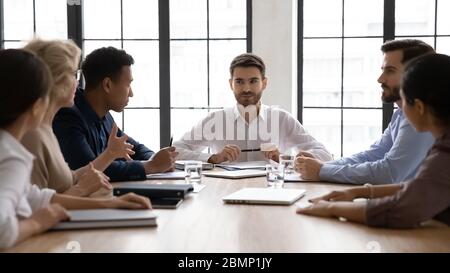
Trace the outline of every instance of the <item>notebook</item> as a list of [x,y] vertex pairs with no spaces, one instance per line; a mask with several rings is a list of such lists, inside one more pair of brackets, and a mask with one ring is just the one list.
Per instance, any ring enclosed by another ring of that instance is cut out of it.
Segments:
[[302,182],[307,181],[303,179],[300,174],[296,173],[292,173],[294,174],[289,174],[284,176],[284,182]]
[[244,178],[259,177],[266,176],[266,171],[264,170],[254,170],[251,169],[247,170],[243,170],[225,171],[211,172],[207,173],[203,173],[205,176],[221,178],[236,179],[240,178]]
[[157,217],[153,211],[149,210],[132,210],[110,209],[93,209],[91,210],[72,210],[67,212],[70,216],[70,220],[59,223],[51,229],[55,230],[80,229],[94,228],[125,227],[148,226],[157,226],[156,219]]
[[264,188],[244,188],[229,195],[222,198],[225,203],[254,204],[262,204],[285,205],[290,205],[299,199],[307,192],[303,189],[288,189],[280,188],[282,189]]
[[172,172],[160,173],[148,174],[147,173],[146,178],[150,180],[184,180],[186,175],[187,174],[183,171],[176,171]]
[[238,162],[228,163],[216,164],[216,166],[220,167],[227,170],[239,170],[254,169],[265,170],[266,163],[267,164],[269,164],[265,161],[250,161],[246,162]]
[[[184,171],[185,167],[185,163],[189,160],[179,160],[175,161],[175,167],[176,169]],[[202,170],[210,170],[214,168],[214,164],[205,162],[202,162]]]

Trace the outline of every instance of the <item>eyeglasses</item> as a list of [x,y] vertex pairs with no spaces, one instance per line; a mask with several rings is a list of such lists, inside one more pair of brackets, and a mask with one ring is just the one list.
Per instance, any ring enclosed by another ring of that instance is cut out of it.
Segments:
[[81,69],[78,69],[75,73],[75,75],[74,75],[77,81],[80,81],[82,76],[82,72]]

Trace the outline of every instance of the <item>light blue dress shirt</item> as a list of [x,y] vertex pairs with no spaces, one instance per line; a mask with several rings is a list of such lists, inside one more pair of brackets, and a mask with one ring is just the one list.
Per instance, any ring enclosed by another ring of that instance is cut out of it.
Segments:
[[357,184],[363,184],[367,183],[376,184],[383,184],[398,183],[414,177],[421,163],[424,159],[435,140],[433,136],[429,133],[418,133],[406,119],[401,108],[394,113],[391,121],[388,127],[384,132],[381,138],[372,145],[369,150],[364,151],[346,158],[325,163],[320,170],[320,179],[324,181],[328,181]]

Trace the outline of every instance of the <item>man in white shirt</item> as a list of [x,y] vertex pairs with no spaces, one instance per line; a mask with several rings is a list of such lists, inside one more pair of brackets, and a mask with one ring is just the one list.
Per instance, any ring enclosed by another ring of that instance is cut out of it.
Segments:
[[[173,144],[179,153],[178,159],[193,159],[216,164],[228,161],[253,161],[270,159],[278,161],[280,153],[289,153],[293,155],[301,151],[307,151],[319,160],[331,160],[332,156],[323,145],[310,136],[299,122],[290,113],[272,106],[268,106],[261,103],[262,94],[267,85],[267,79],[265,75],[265,65],[261,58],[253,54],[246,53],[235,57],[231,63],[229,83],[237,102],[236,106],[211,113],[188,132],[178,141]],[[263,149],[260,144],[264,144]]]

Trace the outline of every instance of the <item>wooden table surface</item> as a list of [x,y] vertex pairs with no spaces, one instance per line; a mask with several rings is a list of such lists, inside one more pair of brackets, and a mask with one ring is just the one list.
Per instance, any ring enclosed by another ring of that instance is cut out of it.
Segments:
[[[233,180],[203,177],[203,183],[207,186],[199,193],[190,194],[178,208],[173,210],[156,210],[158,227],[123,228],[65,231],[52,231],[33,237],[10,249],[6,252],[212,252],[450,252],[450,228],[436,221],[430,221],[421,228],[408,230],[395,230],[371,228],[358,224],[329,219],[299,215],[295,213],[296,206],[250,205],[224,204],[220,198],[243,187],[265,187],[265,178],[256,178]],[[332,190],[347,187],[341,185],[322,183],[285,183],[285,188],[303,188],[307,190],[306,195],[298,202],[307,202],[308,198],[314,197]],[[145,183],[156,183],[147,181]]]

